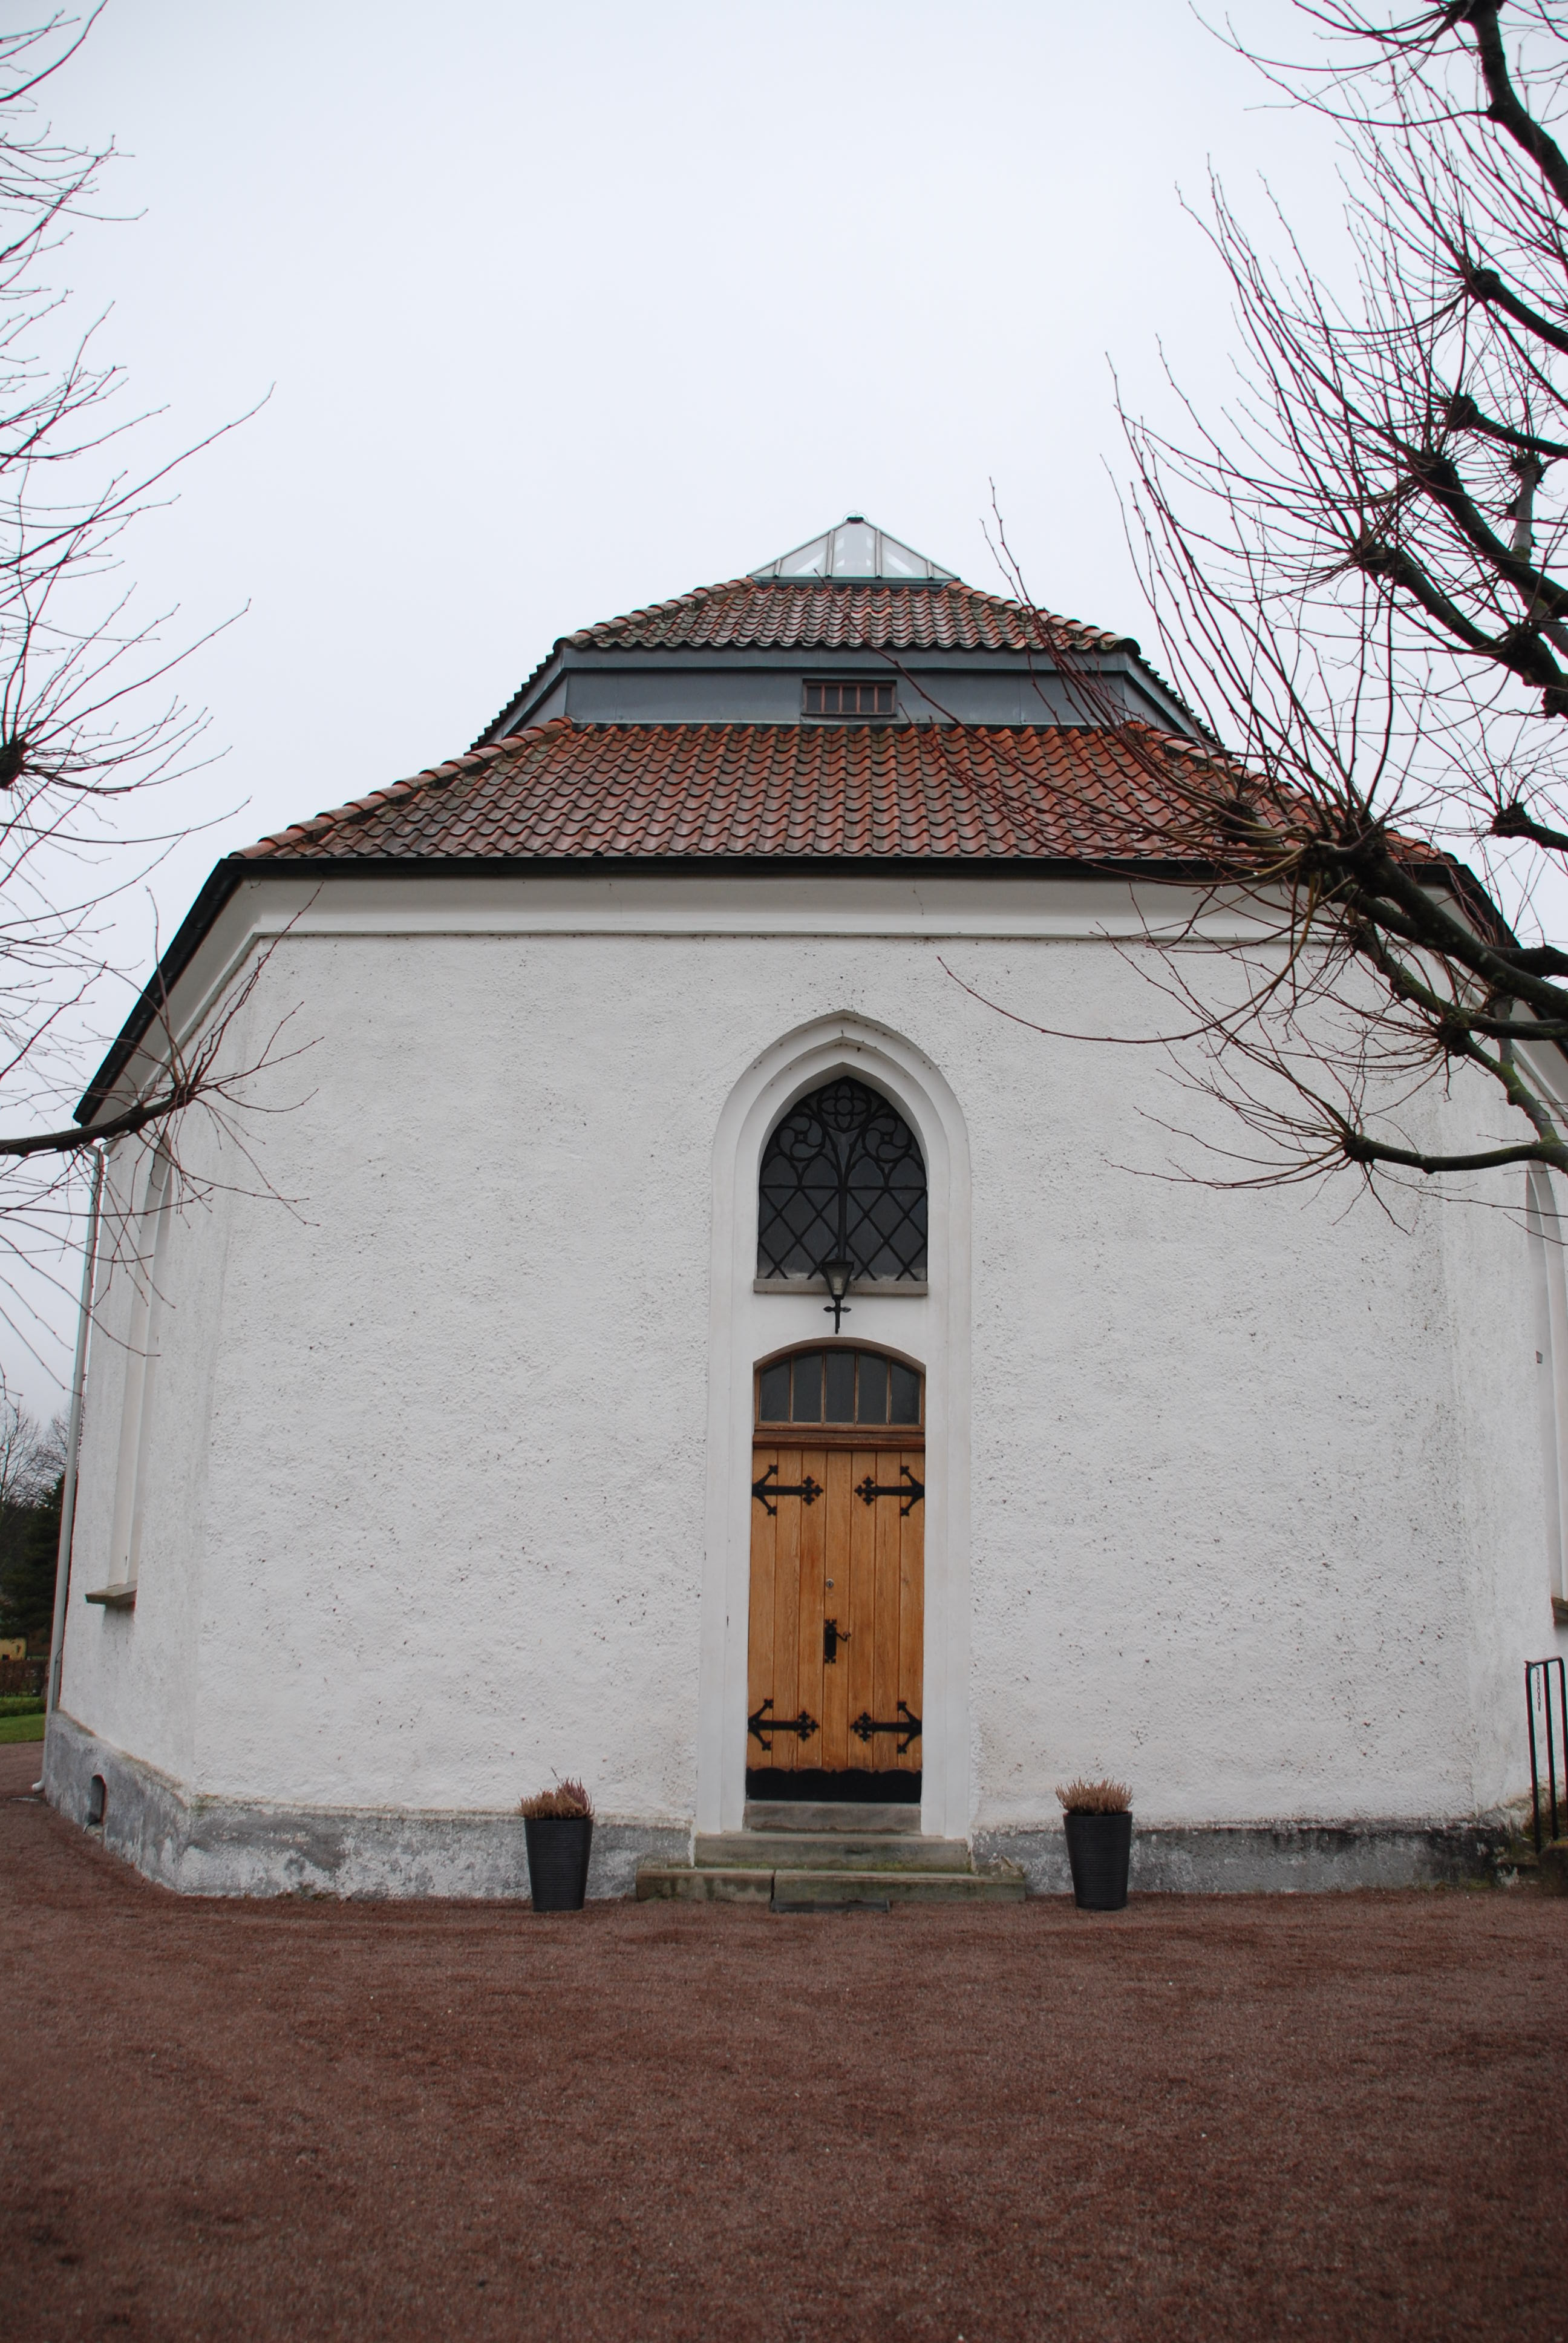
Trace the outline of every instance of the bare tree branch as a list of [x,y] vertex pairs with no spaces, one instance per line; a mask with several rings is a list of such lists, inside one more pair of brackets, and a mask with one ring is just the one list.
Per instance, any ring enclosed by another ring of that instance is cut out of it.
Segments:
[[55,358],[66,307],[45,281],[46,266],[78,221],[95,217],[98,184],[114,151],[62,144],[35,114],[38,95],[93,30],[98,5],[76,20],[56,12],[28,29],[0,34],[0,1315],[26,1346],[34,1286],[53,1290],[62,1250],[73,1242],[81,1199],[78,1164],[91,1147],[127,1140],[161,1148],[176,1168],[175,1192],[184,1200],[209,1192],[213,1179],[182,1154],[179,1133],[193,1111],[204,1115],[229,1161],[247,1160],[242,1121],[256,1111],[256,1077],[291,1056],[282,1021],[259,1046],[247,1045],[248,1011],[268,955],[255,960],[190,1038],[177,1032],[166,1007],[144,1046],[141,1086],[92,1130],[66,1124],[65,1114],[107,1037],[97,1021],[121,972],[106,959],[106,931],[117,900],[157,862],[171,840],[146,812],[160,785],[197,772],[207,760],[205,715],[184,705],[177,688],[181,665],[212,636],[166,646],[171,614],[143,616],[122,567],[132,525],[171,494],[180,467],[236,426],[226,424],[172,458],[137,465],[134,435],[149,417],[125,411],[120,370],[98,359],[91,328]]
[[[1182,428],[1162,433],[1121,409],[1134,470],[1129,528],[1168,669],[1219,747],[1203,752],[1131,720],[1100,663],[1040,613],[1042,652],[1069,684],[1081,716],[1111,736],[1162,809],[1156,853],[1192,896],[1189,916],[1130,947],[1173,1011],[1157,1039],[1179,1083],[1238,1117],[1249,1138],[1223,1184],[1295,1184],[1351,1168],[1361,1180],[1462,1177],[1528,1161],[1568,1171],[1561,1099],[1568,1092],[1568,950],[1520,929],[1548,875],[1568,877],[1568,164],[1553,128],[1568,101],[1568,13],[1553,0],[1457,0],[1392,21],[1356,0],[1304,0],[1298,14],[1322,45],[1304,65],[1253,58],[1277,90],[1332,120],[1345,141],[1352,286],[1334,290],[1275,211],[1273,248],[1257,243],[1216,182],[1205,229],[1230,281],[1241,337],[1235,396],[1217,423],[1182,401]],[[1205,920],[1221,907],[1250,939],[1245,945],[1205,941]],[[1481,1125],[1471,1142],[1452,1133],[1459,1102]],[[1200,973],[1219,957],[1233,970],[1222,984]],[[1001,531],[1000,557],[1029,599]]]

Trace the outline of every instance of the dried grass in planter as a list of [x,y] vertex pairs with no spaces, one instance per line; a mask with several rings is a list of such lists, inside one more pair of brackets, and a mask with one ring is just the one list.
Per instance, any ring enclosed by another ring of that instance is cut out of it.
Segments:
[[558,1781],[554,1787],[520,1801],[519,1813],[524,1819],[557,1818],[590,1819],[593,1813],[591,1799],[581,1781],[569,1777],[567,1781]]
[[1129,1785],[1108,1779],[1091,1781],[1076,1779],[1064,1786],[1057,1786],[1056,1795],[1064,1811],[1070,1814],[1116,1814],[1129,1811],[1132,1803]]

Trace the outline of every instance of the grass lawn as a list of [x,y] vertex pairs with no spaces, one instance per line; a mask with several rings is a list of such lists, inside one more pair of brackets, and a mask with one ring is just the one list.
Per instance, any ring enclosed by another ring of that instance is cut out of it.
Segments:
[[34,1715],[0,1715],[0,1745],[44,1741],[45,1729],[45,1717],[41,1710]]

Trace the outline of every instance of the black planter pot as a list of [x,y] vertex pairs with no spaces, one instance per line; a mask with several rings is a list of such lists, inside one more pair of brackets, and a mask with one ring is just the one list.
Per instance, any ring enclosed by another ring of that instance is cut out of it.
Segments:
[[1076,1904],[1081,1909],[1106,1911],[1122,1910],[1127,1904],[1131,1825],[1131,1813],[1066,1813],[1064,1823]]
[[580,1910],[584,1904],[593,1828],[591,1816],[525,1817],[525,1828],[531,1897],[535,1913]]

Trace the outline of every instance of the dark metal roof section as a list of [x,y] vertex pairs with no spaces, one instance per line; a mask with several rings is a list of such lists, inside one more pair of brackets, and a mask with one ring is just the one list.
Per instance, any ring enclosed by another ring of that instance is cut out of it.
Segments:
[[[1150,719],[1201,738],[1203,729],[1171,688],[1145,662],[1135,638],[1035,609],[942,575],[924,581],[737,578],[563,636],[473,745],[485,746],[547,716],[562,713],[600,721],[620,711],[607,704],[613,677],[624,694],[630,677],[648,679],[658,669],[669,698],[669,720],[727,720],[719,702],[696,679],[722,676],[736,720],[764,720],[778,711],[739,690],[744,675],[764,690],[769,670],[775,679],[854,661],[862,670],[905,676],[911,719],[943,713],[942,682],[960,671],[983,669],[1030,679],[1041,689],[1040,705],[1011,720],[1083,721],[1061,687],[1049,704],[1042,688],[1068,664],[1097,673],[1109,664],[1127,673]],[[671,683],[684,670],[684,691],[678,699]]]

